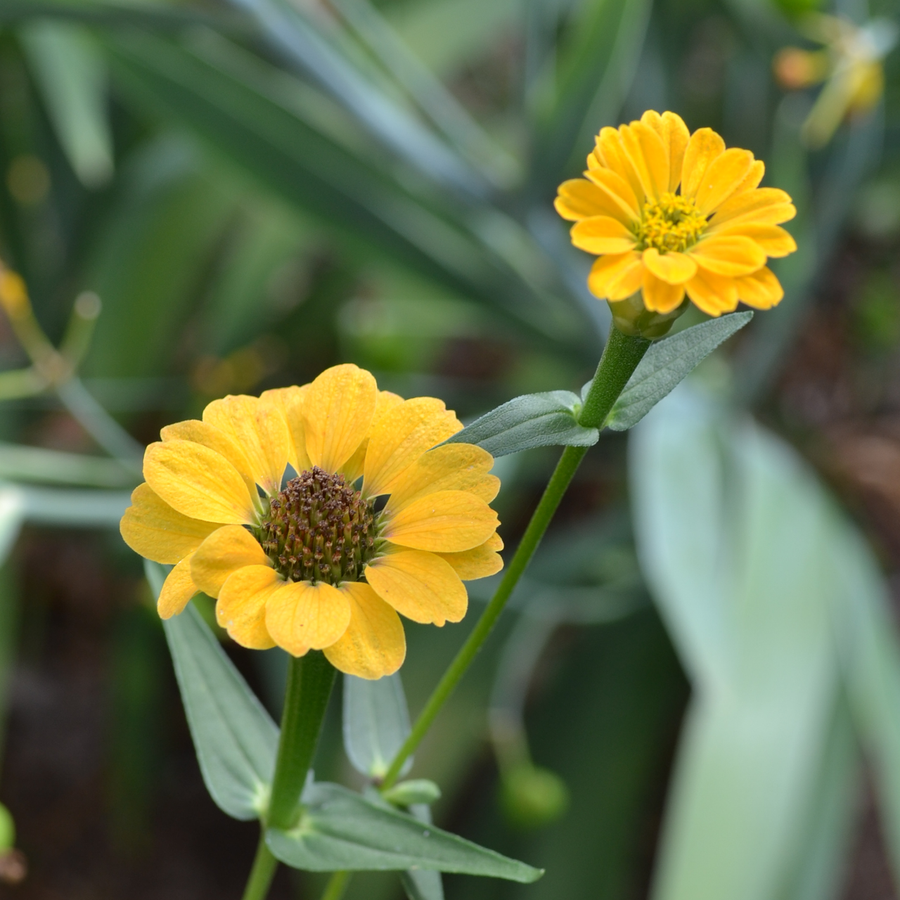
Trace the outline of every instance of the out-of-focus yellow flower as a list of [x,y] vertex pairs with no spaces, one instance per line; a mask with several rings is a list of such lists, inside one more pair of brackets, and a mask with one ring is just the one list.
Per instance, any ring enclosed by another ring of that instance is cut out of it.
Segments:
[[782,86],[790,90],[803,89],[822,82],[824,86],[802,127],[802,139],[811,148],[819,148],[828,142],[844,119],[867,112],[879,102],[884,88],[884,75],[882,61],[897,41],[897,27],[892,21],[875,18],[862,27],[845,19],[824,14],[810,14],[799,20],[800,31],[812,41],[823,45],[823,50],[809,51],[794,47],[783,48],[772,61],[776,78]]
[[[143,557],[174,566],[159,596],[158,611],[165,619],[180,612],[198,590],[217,598],[216,619],[240,645],[261,649],[278,645],[296,657],[320,648],[336,668],[370,680],[397,671],[405,656],[405,636],[398,613],[419,623],[459,622],[467,610],[467,593],[462,581],[484,577],[502,569],[497,516],[488,504],[497,494],[500,481],[489,473],[494,458],[479,447],[458,442],[436,447],[462,428],[454,413],[434,398],[404,399],[378,388],[372,374],[351,364],[330,368],[309,385],[266,391],[260,397],[230,396],[207,405],[202,418],[167,426],[144,454],[145,483],[136,489],[120,526],[125,542]],[[298,475],[282,484],[288,463]]]
[[765,166],[746,150],[725,147],[724,139],[707,127],[690,134],[678,114],[647,111],[638,122],[600,130],[583,179],[572,179],[561,184],[555,206],[561,216],[576,223],[571,230],[573,245],[597,256],[587,283],[594,296],[609,300],[616,326],[625,333],[654,337],[666,332],[687,298],[712,317],[735,309],[739,301],[763,310],[776,305],[784,295],[780,284],[766,264],[767,257],[783,257],[797,248],[793,238],[779,225],[796,215],[789,195],[776,188],[758,188]]

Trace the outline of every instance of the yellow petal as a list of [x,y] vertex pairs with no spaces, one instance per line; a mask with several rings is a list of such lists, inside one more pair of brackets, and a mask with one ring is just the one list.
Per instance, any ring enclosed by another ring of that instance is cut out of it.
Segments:
[[351,611],[350,624],[342,637],[323,651],[326,657],[335,667],[344,673],[367,679],[376,679],[395,673],[404,661],[406,650],[406,644],[403,626],[396,611],[381,599],[367,583],[347,583],[339,589],[348,597]]
[[269,390],[262,393],[259,399],[272,406],[279,408],[287,424],[290,437],[288,461],[298,473],[310,469],[312,465],[307,454],[303,415],[304,398],[310,385],[303,385]]
[[656,277],[673,285],[682,284],[691,278],[696,273],[697,265],[690,257],[682,253],[671,251],[661,255],[655,247],[644,250],[642,260],[645,267]]
[[571,230],[571,239],[574,246],[589,253],[600,254],[618,254],[627,252],[633,249],[636,243],[634,234],[624,225],[615,219],[607,216],[596,216],[579,221]]
[[735,196],[754,190],[758,187],[765,173],[765,166],[762,160],[754,160],[747,174],[734,193]]
[[442,442],[462,428],[454,413],[446,409],[443,402],[433,398],[422,397],[408,400],[394,407],[375,423],[369,441],[364,467],[363,493],[368,497],[390,492],[395,482],[421,455]]
[[584,174],[607,198],[610,205],[603,213],[619,220],[626,224],[636,221],[640,218],[640,203],[631,186],[621,175],[610,169],[603,167],[590,168]]
[[708,166],[696,192],[695,202],[702,215],[708,215],[736,192],[749,173],[753,163],[753,155],[748,151],[736,148],[731,148],[723,152]]
[[474,580],[490,576],[500,571],[503,566],[503,561],[496,549],[502,549],[502,541],[497,548],[498,537],[495,535],[486,542],[478,547],[458,553],[446,553],[436,554],[448,562],[462,580]]
[[768,309],[778,304],[782,298],[784,293],[783,288],[777,278],[768,267],[764,267],[758,271],[746,276],[736,279],[737,290],[740,300],[749,305],[759,309]]
[[668,190],[669,176],[669,155],[660,135],[652,128],[641,122],[634,122],[620,129],[622,144],[638,176],[645,195],[657,201],[661,194]]
[[163,441],[185,440],[200,444],[218,453],[230,462],[241,475],[247,486],[251,496],[256,496],[255,483],[251,466],[243,450],[232,437],[213,425],[199,420],[188,420],[165,426],[160,433]]
[[667,189],[671,192],[675,192],[681,179],[685,151],[690,138],[689,130],[681,117],[674,113],[668,111],[663,113],[662,118],[663,131],[662,136],[668,150],[670,162],[669,171],[669,185]]
[[165,502],[176,510],[192,518],[223,524],[256,524],[255,505],[245,482],[234,466],[220,454],[202,445],[181,440],[150,444],[144,456],[144,474],[148,484]]
[[486,473],[493,467],[493,457],[486,451],[474,445],[462,443],[452,443],[437,447],[424,454],[400,476],[396,479],[386,509],[390,512],[397,512],[410,502],[422,496],[439,491],[468,491],[488,504],[495,498],[499,490],[499,479]]
[[715,159],[725,151],[725,145],[723,139],[710,128],[701,128],[694,132],[688,141],[683,160],[681,180],[681,194],[692,199],[702,183],[707,168]]
[[722,204],[710,221],[707,233],[713,233],[721,227],[746,222],[752,222],[758,224],[780,224],[793,218],[796,214],[796,208],[792,205],[790,196],[784,191],[774,188],[757,188],[731,197]]
[[305,398],[304,415],[306,430],[306,448],[311,463],[332,474],[348,461],[369,433],[377,402],[377,386],[371,373],[350,364],[333,367],[320,374],[310,386]]
[[699,267],[697,273],[685,286],[689,299],[702,311],[712,316],[718,316],[724,312],[731,312],[737,307],[738,299],[735,279],[717,275]]
[[560,185],[554,206],[562,218],[573,221],[600,215],[622,217],[622,212],[620,203],[591,181],[580,178],[566,181]]
[[596,139],[596,151],[605,167],[620,176],[629,186],[639,209],[642,204],[645,194],[640,178],[622,144],[621,135],[617,129],[610,127],[603,127]]
[[290,446],[287,424],[279,404],[246,395],[229,396],[208,404],[203,413],[203,421],[216,427],[229,436],[242,448],[250,465],[255,482],[271,495],[280,491],[282,478],[288,461]]
[[266,626],[266,605],[269,599],[284,583],[272,569],[266,566],[252,565],[238,569],[228,577],[220,590],[216,607],[216,616],[218,624],[227,631],[230,637],[242,646],[252,649],[268,649],[276,645]]
[[458,622],[465,616],[468,600],[465,588],[450,564],[433,553],[410,550],[397,552],[378,558],[365,568],[365,578],[378,595],[402,615],[416,622],[441,626],[447,621]]
[[414,549],[438,552],[458,552],[470,549],[483,543],[499,526],[497,515],[484,501],[465,491],[440,491],[426,495],[409,503],[392,516],[386,516],[383,536],[393,543]]
[[239,526],[229,525],[218,529],[207,537],[194,554],[191,567],[192,578],[200,590],[212,597],[218,597],[224,583],[232,573],[246,566],[273,566],[260,545],[248,530]]
[[160,592],[157,603],[157,610],[160,617],[166,619],[181,613],[198,590],[191,579],[191,558],[189,554],[171,570],[166,579]]
[[642,258],[640,253],[632,252],[626,254],[602,256],[594,262],[588,280],[588,286],[591,292],[600,299],[619,300],[630,296],[640,289],[642,277]]
[[645,307],[649,310],[664,314],[671,312],[679,306],[684,298],[685,292],[684,283],[672,284],[658,278],[648,269],[643,274],[642,294]]
[[747,223],[726,227],[716,232],[717,235],[738,235],[747,237],[759,244],[769,257],[778,258],[786,256],[797,249],[796,243],[791,235],[784,229],[776,225],[761,225],[753,223]]
[[[340,468],[348,483],[356,481],[363,474],[365,461],[368,449],[369,440],[367,437],[358,448],[351,458]],[[379,391],[376,403],[376,407],[372,422],[373,429],[383,416],[403,402],[403,398],[391,392],[385,391]]]
[[295,656],[302,656],[310,649],[322,649],[335,643],[346,631],[350,623],[351,613],[348,596],[334,586],[321,582],[315,585],[308,582],[291,582],[280,586],[268,599],[266,605],[266,626],[276,644]]
[[746,237],[714,235],[703,239],[688,251],[692,259],[700,266],[716,274],[728,276],[739,276],[751,273],[764,265],[766,261],[766,254],[758,244]]
[[204,539],[219,526],[214,523],[197,520],[179,513],[167,504],[146,484],[141,484],[131,494],[132,505],[126,510],[120,525],[121,534],[127,545],[141,556],[162,564],[176,564],[197,548]]

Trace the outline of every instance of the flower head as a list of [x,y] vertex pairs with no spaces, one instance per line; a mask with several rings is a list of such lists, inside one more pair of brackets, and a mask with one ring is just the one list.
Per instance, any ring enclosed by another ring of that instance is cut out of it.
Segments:
[[319,648],[338,669],[367,679],[396,672],[405,657],[405,636],[398,613],[420,623],[458,622],[466,615],[467,595],[462,579],[482,578],[501,569],[498,519],[489,505],[499,490],[499,480],[488,473],[494,461],[488,452],[467,443],[440,444],[462,428],[455,415],[433,397],[407,400],[377,388],[373,375],[350,364],[325,370],[312,384],[268,391],[258,397],[232,395],[207,405],[202,418],[164,427],[161,441],[148,446],[143,463],[146,482],[136,489],[120,526],[127,545],[148,559],[174,566],[161,591],[157,607],[163,619],[180,613],[198,590],[217,598],[216,619],[240,645],[261,649],[278,645],[297,657]]
[[746,150],[725,147],[723,139],[708,127],[690,133],[678,114],[647,111],[638,122],[599,131],[584,177],[562,183],[554,206],[562,217],[575,223],[571,230],[572,243],[597,257],[587,283],[593,294],[609,301],[618,328],[654,338],[667,329],[687,298],[703,311],[714,316],[734,310],[739,301],[763,310],[776,305],[784,295],[780,284],[766,264],[767,257],[783,257],[797,248],[793,238],[779,225],[796,215],[789,195],[775,188],[758,188],[765,166]]

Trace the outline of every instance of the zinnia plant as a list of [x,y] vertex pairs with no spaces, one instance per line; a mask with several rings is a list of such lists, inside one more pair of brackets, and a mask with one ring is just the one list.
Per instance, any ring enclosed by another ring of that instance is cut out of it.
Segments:
[[[562,216],[573,222],[572,243],[597,256],[588,282],[592,293],[610,303],[614,323],[596,373],[580,394],[558,391],[515,398],[464,428],[437,398],[404,399],[378,388],[373,375],[352,365],[335,366],[307,385],[266,391],[260,397],[230,396],[207,405],[201,419],[169,425],[144,454],[144,483],[137,488],[120,527],[125,541],[144,558],[171,568],[163,582],[151,568],[204,778],[220,808],[239,818],[259,818],[263,830],[244,900],[265,898],[278,860],[299,868],[335,872],[324,895],[330,900],[340,897],[353,870],[453,871],[533,882],[542,872],[427,826],[408,812],[437,795],[435,786],[419,780],[397,784],[411,756],[492,630],[548,527],[582,459],[604,428],[629,429],[715,347],[749,321],[752,312],[722,317],[742,303],[765,310],[782,300],[782,288],[766,262],[795,250],[793,238],[780,226],[796,212],[787,193],[760,186],[764,165],[705,127],[691,134],[676,114],[648,112],[637,123],[601,130],[584,178],[564,182],[555,205]],[[374,729],[383,706],[396,701],[396,679],[406,651],[401,615],[419,623],[459,622],[467,612],[465,581],[496,574],[503,568],[497,516],[490,506],[500,487],[490,470],[495,456],[546,445],[563,445],[562,456],[486,607],[411,728],[398,738],[391,762],[364,770],[371,779],[367,796],[316,781],[309,771],[337,669],[372,686],[354,695]],[[255,649],[280,648],[289,655],[287,688],[279,734],[199,617],[185,608],[199,591],[216,599],[216,620],[238,644]],[[689,302],[714,318],[657,343]]]

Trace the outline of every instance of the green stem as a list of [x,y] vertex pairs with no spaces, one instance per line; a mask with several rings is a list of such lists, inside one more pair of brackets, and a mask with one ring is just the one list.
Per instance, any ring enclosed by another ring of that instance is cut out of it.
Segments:
[[340,871],[333,873],[327,884],[325,891],[322,895],[321,900],[340,900],[344,895],[352,877],[352,873],[348,871]]
[[277,866],[277,861],[268,848],[265,839],[265,830],[263,827],[251,871],[243,896],[243,900],[262,900],[266,896]]
[[295,825],[300,809],[300,798],[315,751],[336,674],[335,670],[320,651],[311,651],[301,658],[290,658],[278,751],[269,807],[263,826],[263,832],[245,891],[243,900],[265,900],[278,863],[265,843],[266,827],[289,829]]
[[334,668],[320,651],[310,651],[304,657],[290,659],[277,760],[267,821],[269,828],[288,829],[295,825],[298,812],[300,796],[313,758],[336,673]]
[[[569,447],[565,448],[517,549],[493,597],[464,644],[438,684],[415,723],[410,734],[395,756],[381,784],[382,791],[395,783],[405,762],[424,737],[440,710],[459,682],[489,635],[538,546],[588,447]],[[600,429],[651,342],[645,339],[624,335],[613,326],[579,418],[579,424]]]

